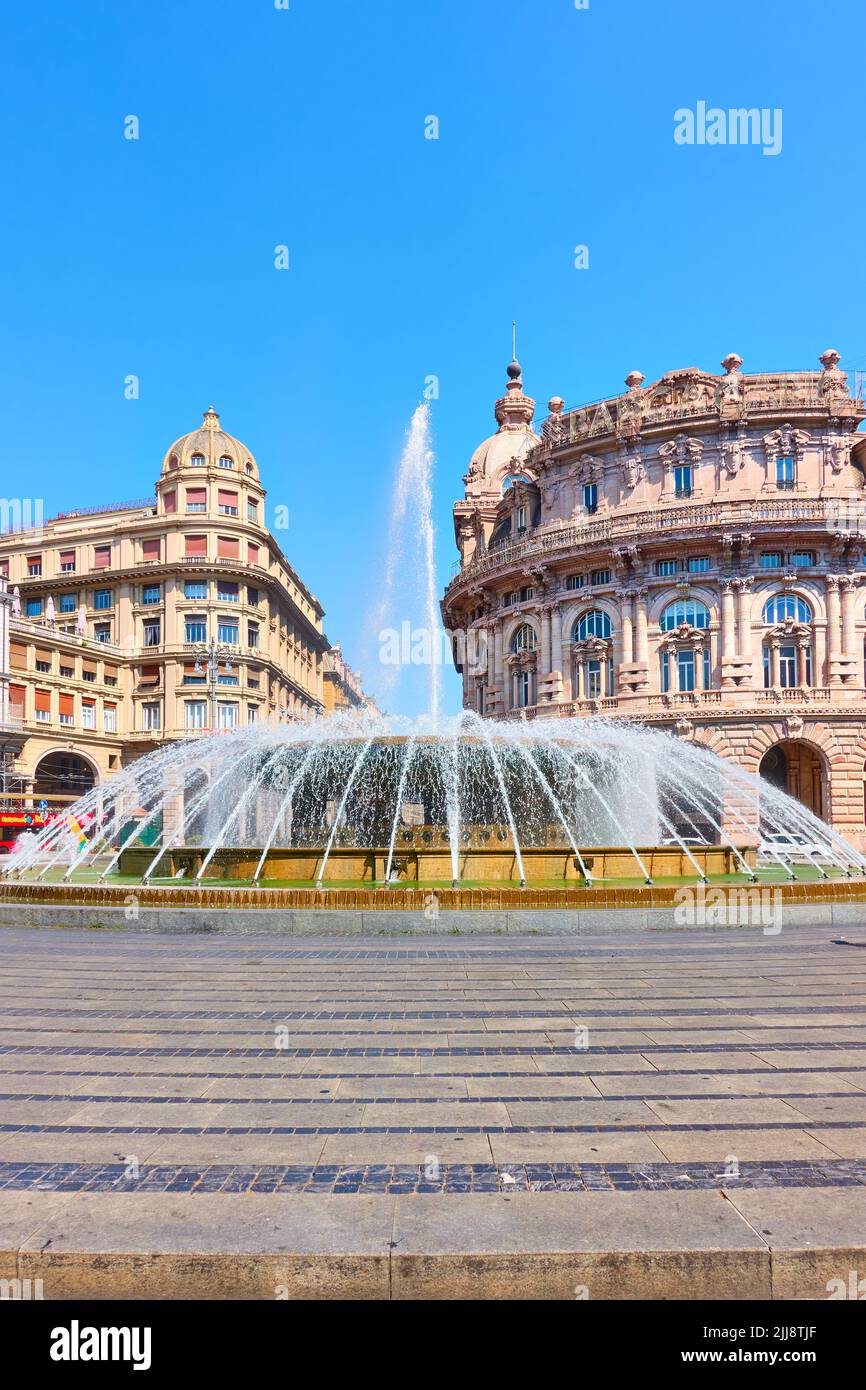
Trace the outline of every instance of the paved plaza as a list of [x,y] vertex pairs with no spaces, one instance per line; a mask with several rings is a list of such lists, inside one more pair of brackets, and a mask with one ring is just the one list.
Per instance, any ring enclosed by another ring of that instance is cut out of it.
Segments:
[[155,936],[130,931],[1,930],[0,948],[0,1277],[42,1278],[46,1296],[287,1297],[824,1297],[829,1281],[866,1271],[866,923],[839,942],[832,928],[635,933],[589,937],[288,938],[234,934]]

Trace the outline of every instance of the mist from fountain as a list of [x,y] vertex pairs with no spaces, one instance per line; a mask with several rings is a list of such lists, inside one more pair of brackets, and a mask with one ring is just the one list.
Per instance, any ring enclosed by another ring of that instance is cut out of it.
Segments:
[[[449,857],[452,883],[464,882],[466,857],[480,846],[510,848],[520,882],[527,882],[526,851],[558,847],[573,855],[585,884],[599,881],[586,864],[594,847],[621,846],[633,857],[637,877],[651,882],[647,855],[665,834],[703,877],[692,840],[729,847],[744,875],[754,877],[744,851],[768,833],[801,836],[822,848],[822,858],[846,873],[864,873],[866,860],[841,837],[785,793],[698,745],[650,728],[595,718],[492,722],[466,711],[454,717],[440,716],[436,725],[376,714],[335,716],[305,724],[263,726],[167,745],[135,763],[78,801],[76,819],[94,817],[96,833],[71,853],[63,822],[54,822],[1,866],[6,873],[112,878],[123,850],[147,842],[153,853],[143,877],[152,882],[168,876],[173,851],[201,845],[204,854],[195,878],[202,880],[222,851],[255,849],[257,864],[251,882],[261,881],[270,853],[283,849],[311,850],[316,863],[315,882],[322,885],[330,857],[340,848],[380,850],[385,864],[382,882],[391,882],[397,853],[439,837]],[[789,863],[777,856],[786,876],[796,876]]]

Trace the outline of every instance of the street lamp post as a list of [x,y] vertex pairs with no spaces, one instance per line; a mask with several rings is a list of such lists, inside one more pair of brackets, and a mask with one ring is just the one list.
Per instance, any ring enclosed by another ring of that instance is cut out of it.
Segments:
[[212,637],[208,643],[197,644],[195,648],[196,655],[195,672],[199,674],[206,672],[208,680],[209,714],[211,732],[216,731],[216,713],[217,687],[220,662],[225,661],[225,674],[231,674],[233,670],[230,658],[234,654],[231,648],[218,643]]

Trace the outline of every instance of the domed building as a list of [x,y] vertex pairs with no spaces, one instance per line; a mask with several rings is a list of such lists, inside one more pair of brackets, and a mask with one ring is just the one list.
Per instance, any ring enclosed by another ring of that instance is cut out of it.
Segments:
[[323,609],[265,525],[265,492],[254,456],[248,446],[224,430],[212,406],[199,427],[175,440],[164,456],[153,498],[61,514],[36,527],[0,536],[0,589],[6,582],[9,638],[8,678],[0,707],[5,762],[3,790],[31,809],[40,801],[61,805],[160,742],[258,722],[304,719],[323,708],[323,655],[331,646],[323,632]]
[[625,393],[570,410],[556,395],[540,428],[533,430],[534,402],[524,393],[520,366],[512,362],[506,392],[494,408],[499,429],[473,453],[453,519],[460,560],[441,605],[463,678],[464,704],[485,716],[544,718],[591,714],[642,721],[701,744],[782,786],[861,847],[865,847],[866,697],[866,436],[858,430],[866,414],[861,392],[853,395],[836,350],[821,354],[819,371],[748,375],[738,354],[727,354],[717,375],[695,367],[672,371],[652,383],[636,370],[625,378]]

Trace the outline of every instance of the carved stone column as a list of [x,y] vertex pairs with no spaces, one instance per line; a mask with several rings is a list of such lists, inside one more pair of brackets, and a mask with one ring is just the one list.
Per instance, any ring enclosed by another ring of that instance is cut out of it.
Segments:
[[827,575],[827,595],[828,685],[837,685],[841,684],[841,596],[840,592],[844,577],[839,575]]
[[752,576],[734,580],[737,589],[738,609],[738,654],[743,657],[751,657],[752,651],[751,618],[751,593],[753,582]]
[[648,664],[648,627],[647,604],[647,589],[637,589],[635,593],[635,623],[634,627],[635,659],[638,663]]
[[721,595],[721,629],[720,638],[721,646],[720,661],[722,686],[728,688],[735,686],[735,670],[729,664],[736,655],[736,601],[733,580],[727,579],[722,582]]
[[842,588],[842,653],[847,657],[854,657],[856,653],[855,620],[855,604],[858,582],[857,576],[849,575],[844,578]]
[[801,639],[798,643],[797,651],[798,669],[798,685],[801,689],[805,689],[809,688],[808,672],[808,663],[809,641]]
[[774,638],[771,642],[770,655],[771,653],[771,669],[770,684],[773,689],[779,689],[781,684],[780,665],[780,647],[778,638]]
[[627,664],[634,662],[634,646],[632,610],[633,596],[631,591],[623,591],[618,595],[621,605],[622,663]]

